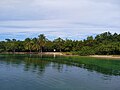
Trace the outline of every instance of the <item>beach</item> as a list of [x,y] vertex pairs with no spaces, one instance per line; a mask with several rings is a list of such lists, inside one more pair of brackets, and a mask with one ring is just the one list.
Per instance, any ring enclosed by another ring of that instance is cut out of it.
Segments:
[[120,55],[90,55],[89,57],[102,58],[115,59],[120,59]]

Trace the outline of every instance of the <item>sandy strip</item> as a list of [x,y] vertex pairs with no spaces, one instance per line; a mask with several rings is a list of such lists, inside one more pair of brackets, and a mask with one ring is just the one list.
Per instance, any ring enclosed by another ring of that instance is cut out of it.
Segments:
[[118,55],[90,55],[90,57],[103,58],[107,58],[116,59],[120,59],[120,56]]
[[[59,52],[43,52],[42,54],[54,55],[63,55],[63,53]],[[40,52],[39,54],[41,54]]]

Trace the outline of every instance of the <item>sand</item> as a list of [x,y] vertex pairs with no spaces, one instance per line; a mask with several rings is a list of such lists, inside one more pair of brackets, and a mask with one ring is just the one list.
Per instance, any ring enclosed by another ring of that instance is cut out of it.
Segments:
[[120,56],[118,55],[90,55],[90,57],[101,58],[107,58],[116,59],[120,59]]

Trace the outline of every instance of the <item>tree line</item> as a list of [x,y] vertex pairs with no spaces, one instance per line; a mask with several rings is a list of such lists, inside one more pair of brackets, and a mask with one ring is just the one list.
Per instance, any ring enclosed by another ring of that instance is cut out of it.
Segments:
[[70,52],[71,54],[84,55],[115,55],[120,55],[120,34],[115,33],[113,34],[109,32],[104,32],[104,33],[94,36],[96,37],[90,36],[89,35],[86,39],[82,40],[77,40],[65,39],[65,40],[61,38],[60,37],[53,40],[49,40],[44,34],[40,34],[38,37],[32,38],[26,38],[26,39],[22,41],[14,39],[5,39],[5,41],[0,41],[0,52],[14,52],[12,53],[19,52],[42,52]]

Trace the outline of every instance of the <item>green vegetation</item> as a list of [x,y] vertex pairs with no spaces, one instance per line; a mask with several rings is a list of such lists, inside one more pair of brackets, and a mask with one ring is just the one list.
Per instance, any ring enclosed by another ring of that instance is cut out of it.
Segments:
[[52,41],[46,38],[47,37],[43,34],[41,34],[36,38],[27,38],[23,41],[18,40],[14,39],[6,39],[5,41],[1,41],[0,44],[0,52],[14,52],[12,53],[19,52],[42,52],[54,52],[52,51],[59,52],[64,52],[68,54],[86,55],[96,55],[94,54],[101,55],[120,55],[120,34],[114,33],[115,34],[111,34],[110,32],[106,32],[101,34],[94,36],[96,37],[90,36],[88,36],[87,39],[81,40],[73,40],[67,39],[65,40],[59,37],[60,38],[55,39]]

